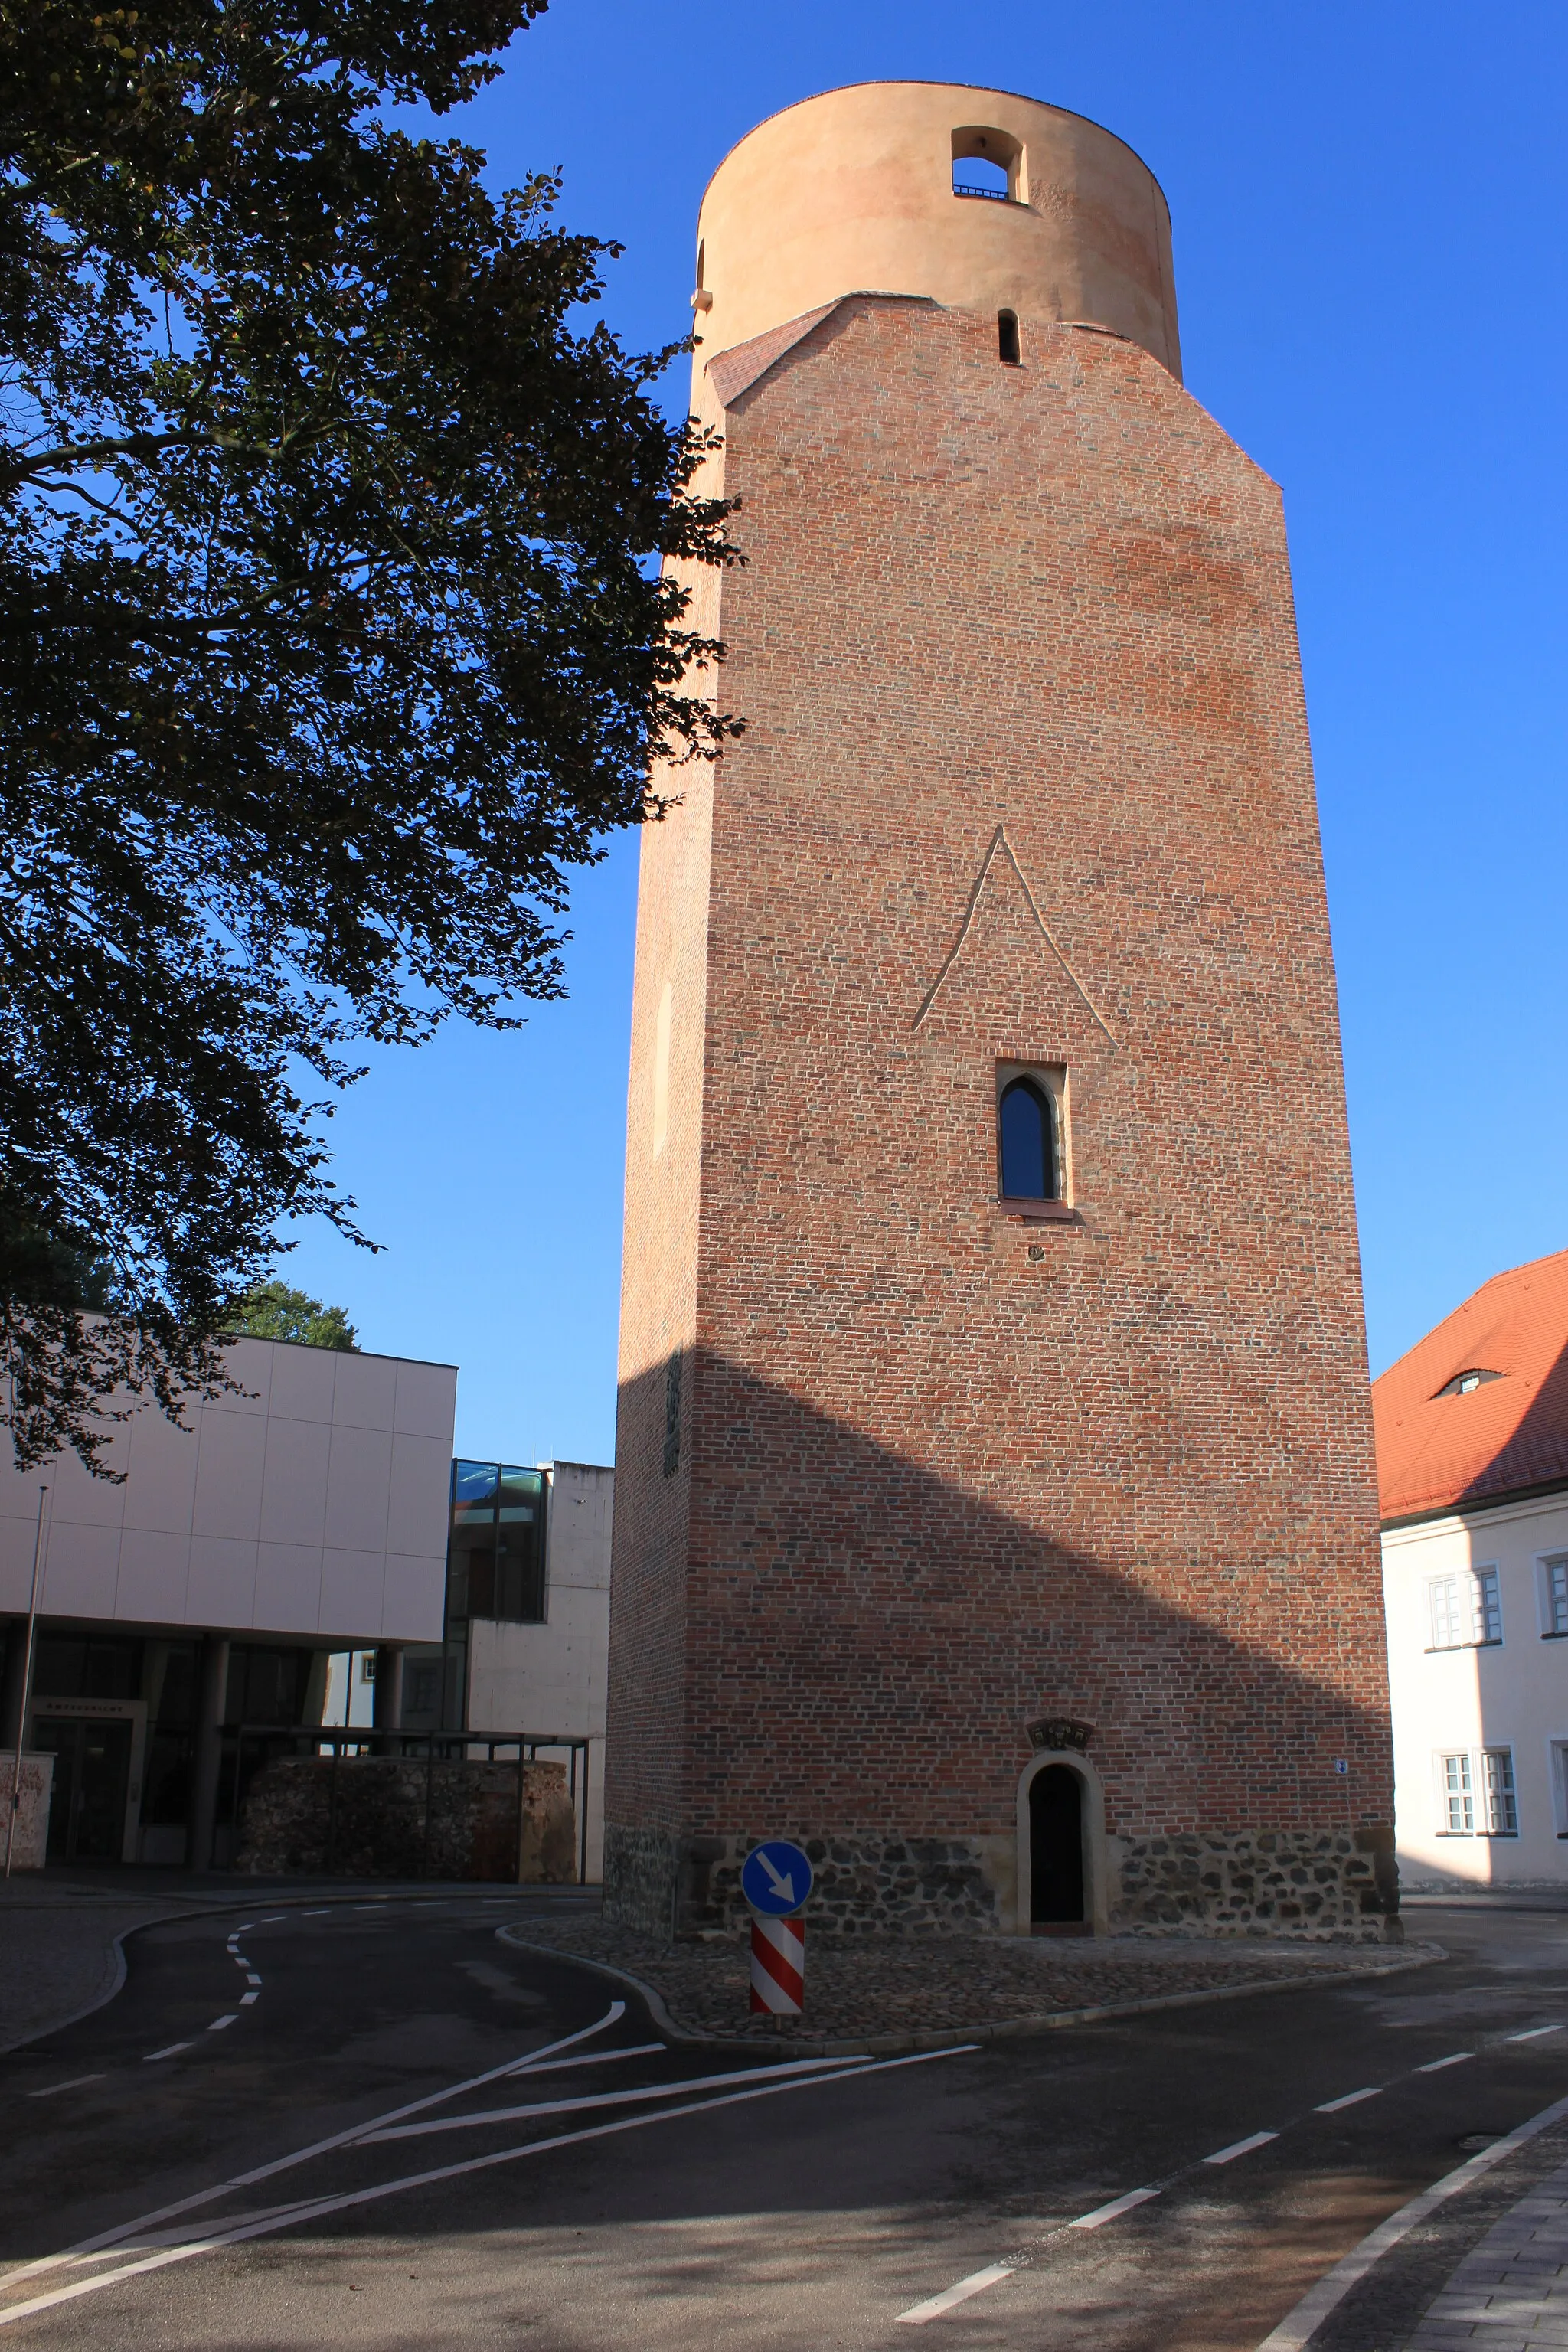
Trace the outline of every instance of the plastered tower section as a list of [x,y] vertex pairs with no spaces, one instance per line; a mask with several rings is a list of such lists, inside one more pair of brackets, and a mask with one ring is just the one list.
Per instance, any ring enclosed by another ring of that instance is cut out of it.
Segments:
[[[814,1838],[844,1918],[1017,1926],[1018,1786],[1034,1718],[1079,1722],[1102,1808],[1098,1911],[1110,1923],[1381,1933],[1380,1858],[1391,1802],[1365,1367],[1333,984],[1279,492],[1141,350],[1070,329],[1036,331],[1021,369],[998,368],[992,321],[925,300],[845,301],[730,398],[725,465],[751,562],[724,587],[725,694],[750,730],[718,770],[707,871],[699,804],[646,842],[630,1148],[622,1576],[647,1575],[633,1706],[648,1753],[613,1766],[621,1904],[702,1925],[732,1916],[738,1853],[766,1830]],[[995,1203],[994,1073],[1011,1063],[1065,1073],[1072,1219],[1026,1225]],[[692,982],[672,1031],[670,1096],[684,1126],[665,1174],[652,1153],[663,963]],[[665,1476],[660,1331],[677,1297],[691,1349],[678,1472]]]

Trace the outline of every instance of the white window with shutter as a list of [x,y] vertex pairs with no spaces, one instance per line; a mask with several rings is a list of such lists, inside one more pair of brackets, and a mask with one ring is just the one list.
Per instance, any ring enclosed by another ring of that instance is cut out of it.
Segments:
[[1482,1751],[1483,1785],[1486,1809],[1486,1833],[1494,1836],[1516,1836],[1518,1832],[1518,1815],[1511,1750],[1507,1748],[1490,1748]]
[[1545,1557],[1541,1562],[1545,1633],[1549,1635],[1568,1635],[1568,1553]]
[[1498,1570],[1495,1566],[1486,1566],[1429,1580],[1428,1594],[1431,1648],[1440,1650],[1501,1643],[1502,1634]]

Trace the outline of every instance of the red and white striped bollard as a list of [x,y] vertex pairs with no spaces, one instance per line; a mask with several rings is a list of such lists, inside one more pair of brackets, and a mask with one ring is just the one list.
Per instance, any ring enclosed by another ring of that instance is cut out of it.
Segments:
[[753,1912],[752,1918],[750,2010],[753,2013],[801,2015],[804,2002],[805,1922],[801,1916],[762,1916]]

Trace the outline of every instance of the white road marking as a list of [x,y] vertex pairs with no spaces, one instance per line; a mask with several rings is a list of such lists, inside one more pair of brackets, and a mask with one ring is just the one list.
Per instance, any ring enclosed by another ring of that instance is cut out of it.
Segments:
[[300,1917],[312,1917],[329,1916],[332,1906],[322,1906],[322,1907],[301,1911],[297,1916]]
[[106,2078],[101,2071],[30,2092],[26,2095],[32,2098],[45,2098]]
[[188,2041],[181,2041],[152,2053],[147,2053],[142,2063],[150,2063],[176,2054],[190,2048],[193,2044]]
[[243,1924],[233,1931],[233,1939],[237,1941],[258,1923],[253,1921]]
[[1382,2086],[1368,2086],[1342,2095],[1316,2106],[1313,2111],[1321,2114],[1331,2114],[1382,2094]]
[[516,2073],[544,2073],[617,2062],[639,2055],[666,2053],[667,2045],[659,2042],[600,2052],[587,2053],[576,2057],[554,2059],[534,2063],[521,2061]]
[[288,1915],[271,1915],[258,1923],[264,1925],[286,1923]]
[[231,2012],[219,2017],[212,2021],[206,2030],[210,2032],[224,2030],[237,2021],[237,2013]]
[[1415,2067],[1413,2072],[1423,2074],[1440,2071],[1474,2058],[1475,2053],[1461,2052]]
[[260,1975],[253,1970],[247,1970],[247,1982],[253,1986],[258,1986],[263,1982]]
[[934,2296],[897,2315],[897,2321],[901,2324],[921,2325],[944,2314],[970,2297],[1011,2275],[1015,2264],[996,2263],[972,2274]]
[[258,1994],[255,1989],[247,1991],[240,1997],[240,2008],[254,2004],[258,1998]]
[[[818,2085],[841,2077],[830,2074],[804,2075],[652,2114],[626,2116],[353,2191],[305,2200],[236,2226],[218,2221],[207,2234],[0,2309],[0,2326],[122,2282],[126,2279],[215,2249],[275,2232],[411,2189],[433,2186],[539,2153],[709,2112],[717,2108]],[[981,2045],[970,2044],[846,2068],[847,2074],[890,2071],[972,2053]],[[6,2284],[13,2284],[23,2273],[14,2271]]]
[[1258,2348],[1258,2352],[1304,2352],[1314,2333],[1377,2261],[1439,2205],[1471,2184],[1488,2169],[1568,2115],[1568,2097],[1552,2104],[1408,2202],[1366,2236],[1352,2251],[1316,2283]]
[[646,2102],[737,2083],[821,2073],[837,2067],[840,2074],[864,2072],[868,2062],[826,2059],[808,2059],[679,2080],[672,2083],[549,2102],[477,2112],[369,2131],[356,2144],[372,2145],[455,2130],[485,2127],[591,2108]]
[[1227,2164],[1279,2137],[1279,2132],[1274,2130],[1263,2130],[1251,2135],[1202,2159],[1207,2165],[1213,2166]]
[[1159,2196],[1163,2192],[1157,2188],[1144,2187],[1133,2190],[1073,2221],[1068,2226],[1078,2230],[1095,2230],[1125,2212]]
[[[616,1999],[600,2020],[533,2053],[436,2092],[237,2176],[78,2243],[57,2254],[37,2258],[6,2274],[5,2285],[100,2253],[144,2233],[148,2228],[211,2203],[240,2189],[249,2187],[361,2137],[365,2131],[382,2124],[389,2124],[525,2070],[528,2057],[548,2058],[615,2025],[626,2012],[626,2003]],[[192,2046],[183,2042],[151,2056],[163,2057]]]
[[1564,2031],[1563,2024],[1553,2023],[1515,2033],[1503,2037],[1510,2042],[1523,2042]]

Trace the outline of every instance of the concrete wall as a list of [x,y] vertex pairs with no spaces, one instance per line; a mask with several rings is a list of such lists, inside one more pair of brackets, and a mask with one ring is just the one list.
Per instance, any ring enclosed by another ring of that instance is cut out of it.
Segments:
[[[1568,1882],[1568,1788],[1559,1750],[1568,1744],[1568,1642],[1549,1637],[1542,1562],[1549,1554],[1568,1554],[1568,1493],[1536,1500],[1468,1512],[1385,1533],[1383,1549],[1389,1670],[1394,1738],[1396,1844],[1402,1880],[1407,1887],[1542,1885]],[[1484,1567],[1497,1568],[1502,1638],[1496,1645],[1434,1650],[1429,1587],[1434,1579]],[[1511,1749],[1519,1823],[1517,1837],[1491,1836],[1480,1826],[1479,1755],[1482,1748]],[[1469,1835],[1447,1833],[1438,1784],[1442,1754],[1468,1751],[1477,1789],[1478,1829]]]
[[49,1617],[366,1643],[440,1639],[457,1370],[450,1366],[242,1339],[226,1352],[243,1393],[187,1405],[188,1431],[174,1427],[151,1404],[119,1428],[108,1454],[124,1484],[92,1478],[71,1454],[31,1474],[0,1467],[0,1611],[26,1611],[39,1482],[51,1484],[39,1611]]
[[546,1616],[542,1623],[526,1624],[472,1620],[469,1637],[468,1726],[473,1729],[553,1733],[589,1739],[588,1877],[596,1882],[603,1873],[603,1791],[614,1471],[607,1467],[558,1462],[546,1467],[548,1487]]

